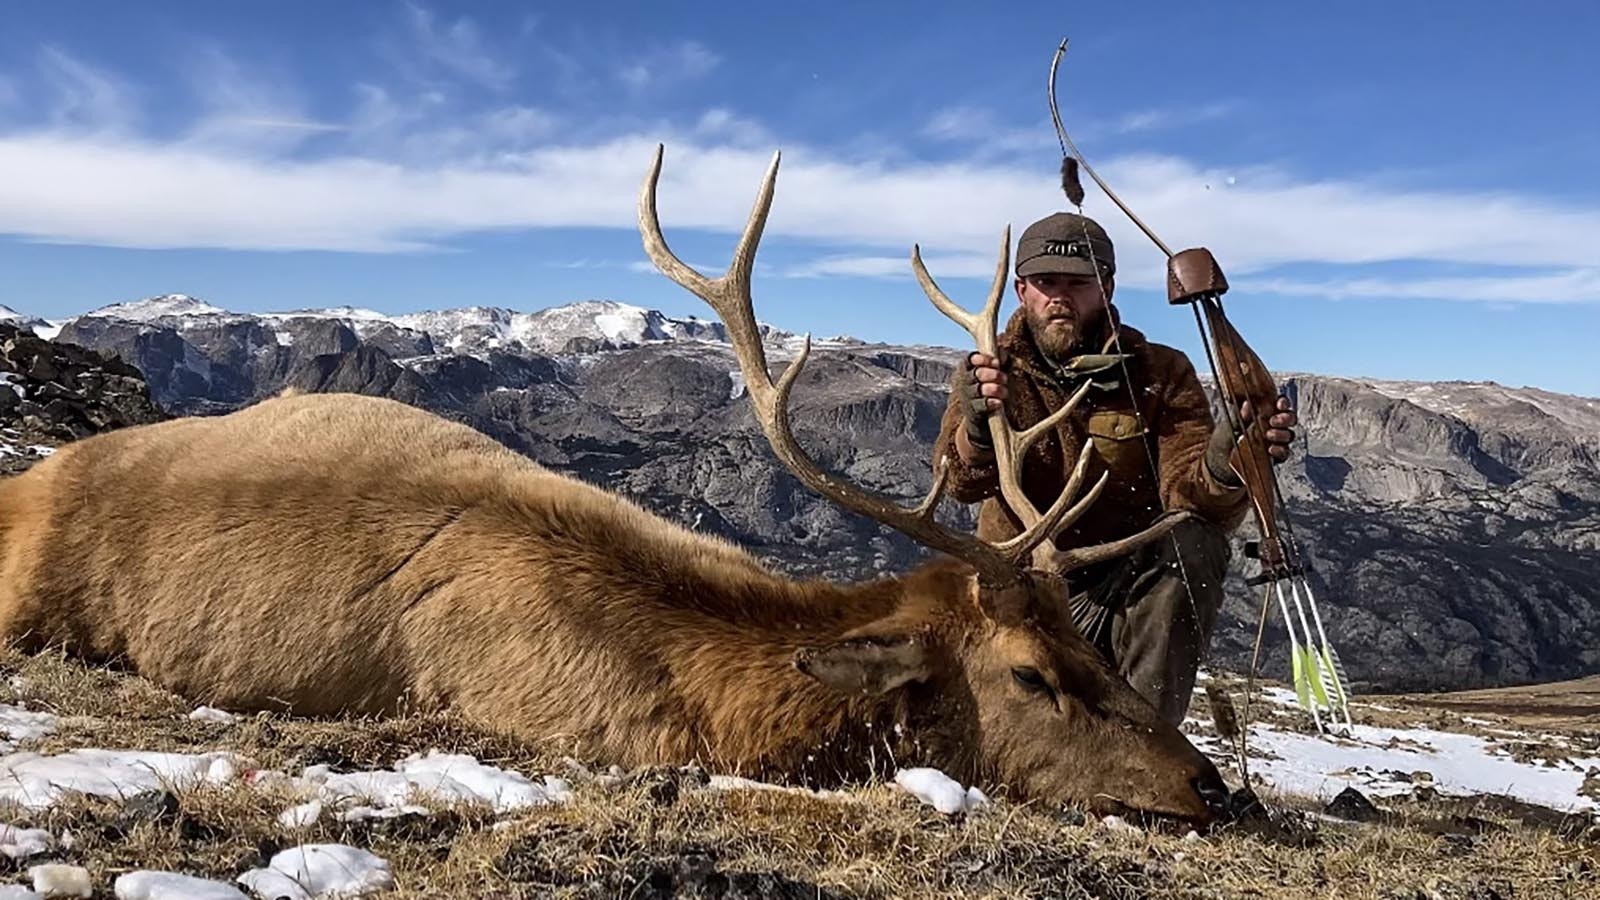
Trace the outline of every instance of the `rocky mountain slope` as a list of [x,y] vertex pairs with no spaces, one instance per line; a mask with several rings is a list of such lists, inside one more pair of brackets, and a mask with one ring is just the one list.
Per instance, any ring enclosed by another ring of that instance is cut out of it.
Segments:
[[[664,515],[734,539],[792,572],[852,579],[904,568],[923,555],[912,543],[814,497],[775,462],[752,418],[719,324],[607,302],[582,303],[535,313],[473,308],[391,317],[356,309],[237,315],[188,297],[173,296],[110,307],[64,322],[33,327],[126,361],[145,374],[152,399],[174,414],[210,414],[237,408],[290,386],[385,395],[468,422],[540,461],[634,497]],[[1305,443],[1279,474],[1329,629],[1353,677],[1365,687],[1400,689],[1473,687],[1580,676],[1600,670],[1600,401],[1486,384],[1380,382],[1309,375],[1280,375],[1302,412]],[[821,343],[793,395],[796,432],[821,464],[876,490],[912,500],[930,486],[929,458],[956,349],[883,346],[836,338]],[[1253,563],[1239,561],[1230,577],[1230,600],[1217,632],[1213,664],[1241,669],[1248,663],[1260,598],[1242,584]],[[794,335],[768,330],[769,356],[781,367],[798,345]],[[1286,669],[1283,633],[1269,626],[1268,672]],[[947,501],[940,514],[951,524],[970,528],[973,510]]]

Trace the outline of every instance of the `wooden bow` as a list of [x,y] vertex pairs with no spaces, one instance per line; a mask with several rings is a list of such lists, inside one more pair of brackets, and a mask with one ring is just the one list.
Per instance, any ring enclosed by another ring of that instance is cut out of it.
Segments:
[[[1259,559],[1262,571],[1246,583],[1265,586],[1261,619],[1262,631],[1275,593],[1291,643],[1293,674],[1299,703],[1311,712],[1320,730],[1323,726],[1321,711],[1326,710],[1336,725],[1341,713],[1347,729],[1350,724],[1344,669],[1328,639],[1295,542],[1272,459],[1267,452],[1266,435],[1280,392],[1269,370],[1228,319],[1220,301],[1229,285],[1212,252],[1202,247],[1173,252],[1106,184],[1086,161],[1063,127],[1055,97],[1056,72],[1068,46],[1064,38],[1052,60],[1048,91],[1051,113],[1063,151],[1062,184],[1068,198],[1080,211],[1084,193],[1076,174],[1080,167],[1167,257],[1167,283],[1169,304],[1191,306],[1235,443],[1229,461],[1250,499],[1261,539],[1246,546],[1247,555]],[[1299,623],[1298,633],[1282,588],[1287,583]],[[1242,422],[1240,412],[1247,401],[1253,413],[1250,422]],[[1258,630],[1256,651],[1259,655],[1261,635]],[[1315,623],[1316,639],[1312,637],[1311,622]]]

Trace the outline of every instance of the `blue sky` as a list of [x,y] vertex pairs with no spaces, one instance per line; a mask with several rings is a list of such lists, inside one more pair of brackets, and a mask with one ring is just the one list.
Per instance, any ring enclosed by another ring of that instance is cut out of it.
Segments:
[[[1272,369],[1356,376],[1485,380],[1600,396],[1600,105],[1591,94],[1600,72],[1590,47],[1600,16],[1589,4],[1291,4],[1109,4],[988,9],[977,4],[758,4],[82,3],[10,4],[0,36],[0,305],[55,319],[118,301],[179,291],[240,312],[347,304],[391,312],[479,304],[530,310],[584,299],[611,298],[685,315],[708,310],[644,263],[634,220],[637,192],[656,142],[667,145],[659,209],[671,244],[690,263],[721,269],[772,151],[784,151],[776,202],[756,277],[757,315],[787,330],[961,346],[964,336],[930,306],[910,276],[909,247],[918,242],[935,276],[957,300],[976,307],[993,269],[1000,232],[1064,207],[1044,84],[1057,40],[1073,40],[1058,83],[1065,123],[1091,162],[1170,245],[1211,247],[1230,277],[1229,314]],[[1119,242],[1118,303],[1130,323],[1201,358],[1190,313],[1164,304],[1161,257],[1090,183],[1087,207]]]

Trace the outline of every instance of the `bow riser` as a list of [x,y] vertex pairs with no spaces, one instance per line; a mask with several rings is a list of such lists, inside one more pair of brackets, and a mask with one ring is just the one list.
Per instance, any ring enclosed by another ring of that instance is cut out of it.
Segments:
[[[1236,437],[1229,464],[1247,488],[1261,536],[1259,552],[1264,576],[1273,581],[1293,574],[1277,524],[1272,465],[1265,438],[1279,392],[1271,373],[1228,320],[1219,301],[1228,288],[1226,277],[1209,249],[1193,247],[1170,256],[1168,266],[1168,296],[1170,305],[1194,305],[1204,316],[1205,330],[1209,330],[1224,411]],[[1249,402],[1255,415],[1249,423],[1242,423],[1237,416],[1245,400]]]

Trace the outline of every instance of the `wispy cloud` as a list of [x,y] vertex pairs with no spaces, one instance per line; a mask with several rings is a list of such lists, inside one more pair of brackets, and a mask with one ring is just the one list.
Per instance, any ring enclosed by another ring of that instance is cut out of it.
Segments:
[[937,111],[923,127],[922,133],[925,137],[962,146],[969,153],[985,156],[1034,154],[1057,148],[1057,141],[1053,132],[1034,127],[1025,128],[1005,125],[989,109],[969,106],[954,106]]
[[617,78],[631,90],[640,91],[650,88],[668,86],[698,79],[710,73],[720,62],[719,56],[703,44],[692,39],[667,44],[645,51],[634,60],[617,70]]
[[184,59],[189,90],[198,106],[197,120],[186,135],[186,141],[244,153],[285,152],[318,135],[347,130],[345,124],[319,121],[305,113],[305,101],[291,85],[293,80],[246,64],[218,46],[201,46]]
[[1107,132],[1115,134],[1125,134],[1181,127],[1226,117],[1238,109],[1238,103],[1231,101],[1218,101],[1195,106],[1154,108],[1127,113],[1103,128]]
[[39,65],[41,76],[53,94],[51,120],[56,126],[101,131],[119,131],[130,127],[138,118],[137,106],[131,89],[113,76],[56,47],[46,47],[40,51]]
[[416,48],[424,57],[452,74],[496,90],[504,90],[516,76],[516,69],[489,47],[476,23],[466,17],[444,24],[436,22],[433,12],[415,4],[407,4],[404,19]]
[[[909,253],[902,257],[832,255],[780,269],[774,274],[788,278],[811,278],[842,277],[888,279],[912,279],[914,275]],[[982,256],[975,254],[924,255],[923,262],[935,280],[946,278],[993,278],[999,255]]]
[[[924,125],[921,132],[927,138],[965,146],[970,153],[987,157],[1014,155],[1022,156],[1059,151],[1058,140],[1052,127],[1041,127],[1036,123],[1021,127],[1005,123],[989,108],[959,104],[939,110]],[[1186,127],[1233,114],[1240,107],[1235,101],[1216,101],[1189,107],[1168,107],[1140,110],[1122,115],[1113,120],[1075,122],[1069,124],[1075,140],[1093,140],[1099,137],[1134,134]]]
[[1384,299],[1430,299],[1494,303],[1600,303],[1600,269],[1579,268],[1554,273],[1504,276],[1413,278],[1364,278],[1308,280],[1261,278],[1248,280],[1240,285],[1254,292],[1339,299],[1379,298]]

